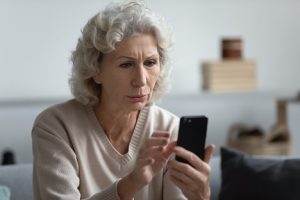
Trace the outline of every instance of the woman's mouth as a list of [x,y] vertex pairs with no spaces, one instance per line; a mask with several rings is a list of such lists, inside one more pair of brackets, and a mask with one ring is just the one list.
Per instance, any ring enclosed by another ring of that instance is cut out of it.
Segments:
[[143,102],[147,100],[148,95],[138,95],[134,96],[127,96],[130,100],[130,101],[134,103]]

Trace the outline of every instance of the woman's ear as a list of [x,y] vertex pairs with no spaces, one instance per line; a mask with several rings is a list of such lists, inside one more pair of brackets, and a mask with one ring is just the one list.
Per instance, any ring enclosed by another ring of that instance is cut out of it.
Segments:
[[94,81],[98,84],[101,84],[102,83],[101,76],[101,75],[102,74],[98,73],[93,77]]

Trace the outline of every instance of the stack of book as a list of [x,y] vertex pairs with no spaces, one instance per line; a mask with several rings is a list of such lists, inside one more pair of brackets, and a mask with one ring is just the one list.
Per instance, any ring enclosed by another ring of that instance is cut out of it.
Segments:
[[235,59],[229,59],[225,60],[210,62],[204,62],[202,65],[203,89],[211,91],[245,91],[254,90],[256,87],[256,65],[255,61],[251,60]]

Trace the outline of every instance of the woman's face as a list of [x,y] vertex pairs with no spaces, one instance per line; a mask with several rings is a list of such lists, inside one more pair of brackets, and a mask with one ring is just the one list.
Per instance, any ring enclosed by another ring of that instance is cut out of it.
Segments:
[[116,44],[115,51],[104,55],[102,62],[100,64],[100,71],[94,78],[97,83],[101,84],[102,90],[100,102],[101,102],[101,106],[105,106],[111,109],[120,111],[120,109],[131,111],[141,110],[148,102],[152,95],[154,87],[160,74],[160,61],[157,46],[157,42],[153,35],[149,34],[142,34],[137,36],[126,38]]

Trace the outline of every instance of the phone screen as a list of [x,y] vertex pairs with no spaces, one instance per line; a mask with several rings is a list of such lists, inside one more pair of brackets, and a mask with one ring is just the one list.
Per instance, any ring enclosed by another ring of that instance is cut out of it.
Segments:
[[[205,116],[182,116],[180,120],[179,131],[178,136],[177,145],[182,147],[194,153],[199,157],[202,159],[204,158],[205,144],[207,128],[208,118]],[[176,160],[183,162],[188,163],[187,161],[180,157],[176,156]]]

